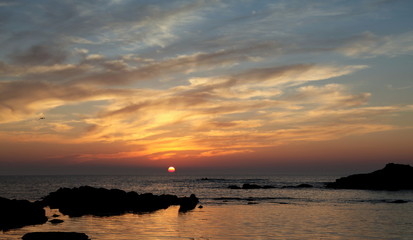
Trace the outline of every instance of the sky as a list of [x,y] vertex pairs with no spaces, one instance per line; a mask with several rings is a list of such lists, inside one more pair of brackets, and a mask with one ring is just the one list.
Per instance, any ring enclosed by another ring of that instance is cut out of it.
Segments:
[[137,1],[121,0],[71,1],[65,0],[3,1],[0,8],[0,174],[109,173],[142,171],[146,169],[165,169],[172,165],[178,169],[204,169],[212,172],[219,169],[256,171],[265,170],[317,169],[321,170],[382,168],[386,162],[413,164],[413,17],[413,0],[308,1],[282,0],[265,1],[239,0]]

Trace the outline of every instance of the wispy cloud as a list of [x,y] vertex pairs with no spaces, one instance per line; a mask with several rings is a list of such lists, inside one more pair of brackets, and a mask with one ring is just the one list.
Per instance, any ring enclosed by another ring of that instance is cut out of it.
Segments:
[[348,56],[355,57],[374,57],[382,55],[394,57],[394,56],[413,53],[413,32],[409,32],[397,35],[378,36],[370,32],[365,32],[349,41],[338,48],[338,51]]
[[[3,47],[0,53],[0,141],[75,144],[118,144],[120,149],[102,153],[80,150],[67,154],[82,162],[98,159],[138,159],[155,160],[201,158],[253,152],[265,147],[273,147],[300,141],[322,141],[404,128],[396,122],[399,115],[413,110],[406,102],[398,104],[385,102],[374,106],[369,99],[376,96],[373,87],[358,88],[360,73],[373,72],[375,66],[370,60],[411,54],[413,50],[413,35],[410,28],[399,27],[385,31],[372,27],[396,15],[387,8],[400,9],[399,3],[381,5],[371,1],[349,4],[343,1],[321,4],[317,2],[287,1],[270,2],[264,1],[201,1],[169,1],[156,4],[152,2],[112,1],[96,4],[92,2],[31,2],[27,4],[0,4],[1,31],[0,42]],[[45,119],[38,119],[43,112]]]

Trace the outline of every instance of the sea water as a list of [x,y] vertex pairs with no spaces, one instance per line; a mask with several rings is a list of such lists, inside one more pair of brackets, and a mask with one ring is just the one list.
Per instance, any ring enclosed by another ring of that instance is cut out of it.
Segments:
[[[85,232],[91,239],[114,240],[151,239],[413,239],[413,191],[382,191],[325,189],[324,184],[335,180],[338,176],[289,176],[230,175],[218,176],[214,175],[190,176],[175,174],[153,176],[0,176],[0,196],[12,199],[26,199],[34,201],[61,187],[77,187],[85,185],[96,187],[114,188],[141,193],[170,194],[181,196],[188,196],[193,193],[198,197],[203,207],[181,214],[176,206],[150,213],[140,214],[126,214],[118,216],[104,217],[85,216],[72,218],[62,215],[56,209],[46,209],[49,216],[57,213],[64,222],[56,225],[49,223],[24,227],[0,233],[0,239],[9,240],[18,240],[27,232],[40,231],[66,231]],[[242,186],[244,183],[275,186],[268,189],[231,189],[227,187],[233,185]],[[293,188],[302,183],[311,184],[313,188]],[[406,203],[393,203],[397,200],[404,200]]]

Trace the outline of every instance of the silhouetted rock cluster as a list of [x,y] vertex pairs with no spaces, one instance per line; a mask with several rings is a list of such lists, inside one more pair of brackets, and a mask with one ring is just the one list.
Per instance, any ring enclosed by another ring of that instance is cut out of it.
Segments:
[[[269,185],[265,185],[263,186],[255,184],[251,184],[245,183],[247,184],[243,184],[242,187],[241,187],[237,185],[232,185],[228,186],[228,188],[233,189],[269,189],[276,188],[275,186]],[[309,184],[300,184],[296,186],[284,186],[280,188],[312,188],[313,186]]]
[[404,200],[396,200],[389,202],[392,203],[401,204],[404,203],[408,203],[408,201]]
[[179,199],[180,208],[179,211],[181,212],[185,212],[194,209],[199,202],[198,198],[193,194],[191,194],[190,197],[183,197]]
[[46,222],[47,218],[45,214],[45,211],[41,205],[24,200],[12,200],[0,197],[0,230],[5,230],[22,227],[27,225],[42,224]]
[[298,184],[300,185],[292,186],[284,186],[281,188],[313,188],[313,186],[309,184]]
[[89,240],[89,238],[85,233],[69,232],[32,232],[26,234],[21,238],[24,240]]
[[[61,188],[56,191],[49,194],[40,201],[32,203],[26,200],[12,200],[0,197],[0,230],[4,231],[9,229],[22,227],[28,225],[42,224],[48,221],[43,207],[47,206],[58,209],[62,213],[74,217],[86,215],[104,216],[117,215],[129,212],[137,213],[150,212],[161,209],[165,209],[172,205],[180,205],[179,211],[183,212],[191,210],[195,208],[200,200],[193,194],[188,197],[184,197],[180,198],[174,195],[154,195],[150,193],[140,194],[133,192],[127,192],[117,189],[113,189],[95,188],[87,186],[83,186],[78,188]],[[22,239],[40,239],[44,240],[51,239],[57,239],[61,240],[68,239],[89,239],[82,237],[78,234],[68,233],[34,233],[26,236]],[[53,224],[61,223],[64,221],[56,218],[49,221]],[[66,236],[75,236],[76,234],[79,238],[66,238]],[[53,215],[54,218],[60,215]]]
[[345,189],[358,189],[381,190],[394,190],[413,189],[413,167],[408,165],[389,163],[383,169],[375,171],[371,173],[363,174],[358,174],[352,175],[338,179],[335,182],[329,183],[325,186],[328,188]]
[[55,224],[59,224],[64,222],[64,220],[58,219],[53,219],[49,221],[50,223]]
[[102,216],[119,215],[128,212],[140,213],[141,212],[151,212],[161,209],[165,209],[172,205],[180,205],[182,210],[185,211],[195,208],[199,200],[193,195],[188,198],[179,198],[174,195],[154,195],[150,193],[140,194],[133,192],[127,192],[117,189],[111,189],[97,188],[86,186],[81,186],[83,187],[68,189],[70,188],[61,188],[43,198],[42,204],[51,208],[57,208],[62,213],[72,217],[77,216],[89,215]]
[[247,184],[243,184],[242,187],[240,187],[237,185],[232,185],[228,186],[228,188],[233,189],[266,189],[275,188],[274,186],[268,185],[261,186],[256,184],[251,184],[245,183]]

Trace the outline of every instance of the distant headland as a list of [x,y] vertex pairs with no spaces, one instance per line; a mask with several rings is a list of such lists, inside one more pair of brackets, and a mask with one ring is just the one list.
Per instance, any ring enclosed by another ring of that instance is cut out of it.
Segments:
[[329,183],[325,186],[328,188],[343,189],[355,189],[378,190],[409,190],[413,189],[413,167],[409,165],[400,164],[392,163],[388,163],[384,168],[370,173],[360,174],[356,174],[341,178],[337,179],[335,182]]

